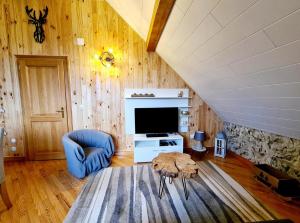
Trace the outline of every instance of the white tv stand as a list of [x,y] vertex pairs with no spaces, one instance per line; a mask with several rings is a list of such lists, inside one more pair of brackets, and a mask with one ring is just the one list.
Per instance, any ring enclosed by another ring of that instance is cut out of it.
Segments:
[[[177,134],[168,134],[168,137],[146,137],[146,134],[135,134],[134,137],[134,161],[135,163],[142,162],[151,162],[153,158],[155,158],[159,153],[164,152],[183,152],[183,138],[181,135]],[[169,142],[174,142],[173,145]]]

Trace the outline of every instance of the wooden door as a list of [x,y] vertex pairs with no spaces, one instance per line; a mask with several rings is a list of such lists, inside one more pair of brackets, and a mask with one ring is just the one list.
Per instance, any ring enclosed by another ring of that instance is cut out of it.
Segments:
[[23,117],[24,121],[26,141],[26,157],[30,160],[37,160],[60,159],[65,157],[61,139],[64,133],[68,132],[70,128],[70,111],[68,93],[68,84],[66,60],[65,58],[48,57],[18,57],[18,62],[20,89],[22,100]]

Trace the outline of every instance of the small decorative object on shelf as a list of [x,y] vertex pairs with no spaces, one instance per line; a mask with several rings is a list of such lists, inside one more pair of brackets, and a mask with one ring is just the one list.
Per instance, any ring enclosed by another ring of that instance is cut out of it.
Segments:
[[189,115],[189,111],[185,110],[181,110],[181,115]]
[[130,95],[132,96],[130,97],[154,97],[156,96],[152,93],[143,93],[145,94],[139,93],[140,94],[136,93],[134,93]]
[[224,132],[220,132],[216,134],[215,141],[214,156],[216,156],[220,157],[225,158],[226,154],[227,144],[227,138]]
[[178,92],[178,97],[183,97],[183,91],[182,90]]
[[191,148],[194,150],[199,152],[203,152],[207,150],[205,149],[207,148],[203,147],[202,143],[205,139],[205,132],[201,131],[196,131],[194,135],[194,140],[198,142]]

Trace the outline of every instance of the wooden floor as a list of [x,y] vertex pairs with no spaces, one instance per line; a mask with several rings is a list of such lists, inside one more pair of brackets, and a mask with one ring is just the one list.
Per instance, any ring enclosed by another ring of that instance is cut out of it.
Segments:
[[[0,222],[62,222],[72,204],[80,191],[86,180],[79,180],[71,176],[66,170],[66,164],[64,160],[57,160],[59,161],[8,162],[5,164],[6,178],[8,192],[14,206],[10,210],[6,210],[4,204],[0,200]],[[204,159],[210,159],[233,177],[262,203],[280,217],[289,218],[296,222],[300,222],[300,204],[291,204],[283,201],[253,178],[253,169],[249,162],[234,155],[229,155],[226,159],[214,158],[209,153]],[[130,156],[121,156],[113,158],[112,166],[128,166],[133,165],[133,158],[131,154]]]

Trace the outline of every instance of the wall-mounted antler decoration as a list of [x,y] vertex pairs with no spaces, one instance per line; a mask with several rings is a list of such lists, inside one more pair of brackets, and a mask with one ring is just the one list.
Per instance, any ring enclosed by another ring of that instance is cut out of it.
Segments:
[[[34,40],[35,38],[36,42],[41,43],[44,41],[45,37],[43,26],[46,22],[47,21],[46,18],[48,14],[48,9],[47,5],[45,9],[43,9],[44,14],[43,15],[41,11],[39,11],[39,17],[37,20],[35,10],[27,8],[29,7],[27,6],[25,7],[26,11],[26,12],[30,19],[28,21],[29,25],[30,23],[35,25],[36,29],[34,33]],[[33,10],[33,14],[32,12]]]

